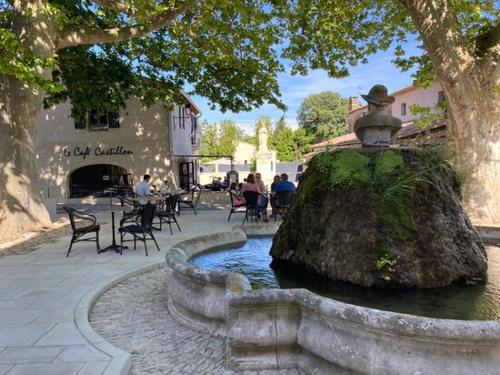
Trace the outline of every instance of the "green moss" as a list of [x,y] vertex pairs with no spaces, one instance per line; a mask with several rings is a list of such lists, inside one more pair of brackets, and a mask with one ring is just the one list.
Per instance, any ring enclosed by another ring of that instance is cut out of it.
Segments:
[[374,159],[373,179],[374,184],[381,185],[387,177],[387,176],[399,168],[404,164],[403,158],[397,153],[393,151],[386,151],[378,154]]
[[370,167],[370,159],[356,151],[346,150],[341,152],[337,152],[334,156],[334,162],[330,174],[330,181],[332,185],[347,184],[356,186],[366,184],[370,181],[371,174]]
[[[360,186],[369,190],[377,216],[377,230],[392,234],[391,238],[401,241],[407,241],[414,237],[415,224],[413,220],[412,209],[416,191],[435,187],[452,174],[456,177],[455,173],[446,161],[449,155],[444,148],[422,148],[407,150],[385,150],[378,152],[368,152],[348,149],[324,152],[318,155],[312,160],[308,170],[309,176],[300,186],[306,197],[313,187],[326,183],[331,188]],[[377,255],[377,269],[393,267],[393,259]],[[377,253],[381,255],[379,243]]]

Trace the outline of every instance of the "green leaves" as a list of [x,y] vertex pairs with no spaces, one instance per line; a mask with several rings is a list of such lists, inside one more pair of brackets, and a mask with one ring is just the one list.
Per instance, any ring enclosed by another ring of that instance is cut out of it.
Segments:
[[42,69],[54,69],[57,65],[55,58],[41,58],[36,56],[19,41],[15,34],[3,28],[0,28],[0,74],[13,76],[17,79],[25,82],[36,88],[42,88],[47,91],[54,92],[61,90],[61,86],[56,84],[49,80],[44,78],[42,74]]
[[422,128],[425,128],[432,124],[433,121],[435,120],[444,118],[446,114],[446,103],[445,101],[439,102],[433,107],[423,106],[416,104],[410,105],[409,109],[412,114],[418,117],[414,120],[414,124]]
[[[50,0],[43,11],[51,13],[53,22],[58,30],[123,28],[133,25],[151,25],[158,16],[167,16],[182,9],[172,23],[145,36],[127,41],[84,47],[75,47],[60,51],[59,56],[54,56],[60,67],[55,73],[57,83],[64,83],[66,91],[50,97],[46,103],[53,103],[70,98],[76,107],[85,108],[98,101],[103,106],[123,105],[126,95],[139,95],[147,106],[159,100],[179,100],[178,90],[188,88],[189,94],[197,94],[207,97],[214,108],[218,107],[222,111],[230,110],[237,112],[270,103],[284,109],[277,81],[277,73],[284,71],[274,47],[279,44],[283,34],[275,17],[279,12],[277,8],[284,5],[284,1],[209,0],[200,2],[188,0],[122,0],[116,1]],[[0,41],[0,74],[14,75],[17,79],[49,89],[59,87],[39,78],[34,72],[38,68],[55,68],[53,59],[45,61],[37,60],[37,56],[30,56],[30,47],[24,46],[12,32],[12,8],[8,3],[0,2],[0,27],[4,27]],[[95,69],[98,77],[87,74]],[[78,63],[77,55],[82,57]],[[73,94],[75,88],[79,93]]]
[[330,91],[326,91],[321,93],[310,95],[304,99],[298,110],[297,119],[300,127],[304,129],[307,135],[313,136],[315,142],[319,142],[325,140],[341,135],[346,134],[348,129],[347,115],[348,107],[347,99],[341,98],[340,94]]
[[[201,124],[200,129],[202,136],[202,143],[200,149],[200,155],[221,155],[234,156],[235,151],[238,144],[242,137],[242,131],[236,124],[234,121],[224,120],[218,125],[215,123],[209,124],[206,122]],[[203,158],[202,161],[207,162],[213,160],[215,158]]]

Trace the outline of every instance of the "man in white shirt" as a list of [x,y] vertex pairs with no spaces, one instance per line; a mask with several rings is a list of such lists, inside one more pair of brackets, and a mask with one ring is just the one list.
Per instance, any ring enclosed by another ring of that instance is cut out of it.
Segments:
[[143,180],[136,184],[136,192],[137,196],[141,197],[145,197],[149,195],[150,195],[150,189],[148,184],[151,176],[148,174],[143,175]]

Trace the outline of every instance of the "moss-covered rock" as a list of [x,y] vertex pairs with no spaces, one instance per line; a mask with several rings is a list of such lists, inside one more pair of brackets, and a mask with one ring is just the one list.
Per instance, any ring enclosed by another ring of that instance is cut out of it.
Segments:
[[471,224],[460,202],[460,187],[456,175],[445,160],[441,151],[429,149],[350,149],[322,153],[316,156],[310,163],[300,182],[295,201],[275,236],[271,252],[274,267],[286,266],[290,263],[303,266],[324,276],[365,286],[402,287],[415,287],[422,288],[448,285],[453,282],[473,278],[484,278],[487,267],[486,254],[478,234]]

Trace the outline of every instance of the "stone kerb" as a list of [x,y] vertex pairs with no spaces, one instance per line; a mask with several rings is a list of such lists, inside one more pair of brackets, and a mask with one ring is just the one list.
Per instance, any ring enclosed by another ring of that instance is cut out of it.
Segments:
[[240,245],[246,241],[246,235],[241,229],[232,232],[220,233],[199,237],[185,241],[169,250],[166,255],[167,271],[167,306],[170,314],[183,323],[195,329],[205,330],[217,335],[225,335],[226,331],[225,318],[226,313],[225,304],[225,297],[227,293],[241,292],[251,289],[249,282],[244,276],[236,273],[222,272],[202,269],[188,263],[193,256],[225,247],[232,247]]

